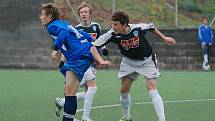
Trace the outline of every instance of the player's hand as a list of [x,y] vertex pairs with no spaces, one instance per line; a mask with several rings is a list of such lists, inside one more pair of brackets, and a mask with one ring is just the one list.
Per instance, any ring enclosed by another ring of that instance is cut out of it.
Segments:
[[64,61],[60,61],[59,66],[59,68],[63,67],[63,66],[65,62]]
[[111,66],[111,62],[109,61],[102,61],[100,62],[96,61],[96,65],[98,68],[102,68],[109,67]]
[[165,42],[169,45],[175,45],[176,44],[176,40],[174,38],[170,37],[165,37]]
[[59,51],[53,50],[51,54],[51,58],[54,60],[58,59],[57,58],[57,52]]
[[109,61],[103,61],[99,63],[102,65],[107,66],[111,66],[111,62]]

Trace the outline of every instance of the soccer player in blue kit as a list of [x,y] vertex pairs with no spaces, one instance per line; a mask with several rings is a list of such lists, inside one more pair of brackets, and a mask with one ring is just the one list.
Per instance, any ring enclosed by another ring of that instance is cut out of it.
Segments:
[[117,44],[121,54],[123,55],[119,70],[118,77],[121,81],[120,100],[122,108],[123,116],[119,121],[133,121],[130,112],[131,100],[130,93],[130,89],[133,83],[137,78],[140,74],[144,76],[146,80],[147,89],[152,100],[153,105],[159,121],[166,121],[164,112],[164,108],[162,99],[157,89],[156,80],[160,75],[157,65],[157,60],[152,48],[145,37],[146,33],[150,31],[151,32],[156,35],[161,39],[168,45],[172,45],[176,44],[175,38],[164,36],[159,30],[155,28],[154,24],[150,23],[148,24],[144,23],[136,24],[129,24],[129,17],[127,13],[123,11],[119,10],[114,12],[111,19],[112,21],[112,29],[107,32],[94,41],[93,45],[98,47],[103,46],[110,42]]
[[92,46],[90,42],[88,41],[92,41],[92,37],[88,34],[85,32],[79,31],[75,29],[72,25],[65,21],[61,20],[59,20],[59,12],[57,8],[54,4],[50,3],[46,3],[48,4],[43,4],[42,7],[40,19],[43,26],[46,26],[48,33],[51,37],[53,40],[53,49],[51,55],[52,59],[57,59],[57,54],[59,49],[64,56],[65,56],[66,62],[60,70],[61,72],[65,77],[66,82],[64,88],[65,100],[63,121],[73,121],[77,108],[77,104],[76,93],[80,84],[80,82],[82,79],[85,71],[89,68],[91,64],[94,59],[98,61],[100,65],[106,66],[112,64],[108,61],[104,61],[99,54],[96,48]]
[[[95,64],[93,64],[93,65],[89,67],[85,73],[80,85],[80,87],[84,87],[85,88],[85,92],[79,92],[76,94],[77,98],[78,101],[82,99],[84,100],[83,112],[82,119],[84,121],[93,121],[90,117],[91,106],[93,101],[94,95],[95,95],[97,90],[96,81],[96,73]],[[100,36],[101,32],[101,28],[99,24],[95,22],[90,21],[90,17],[92,14],[92,10],[93,10],[92,6],[88,3],[86,2],[82,2],[78,7],[78,13],[80,17],[81,21],[75,28],[86,32],[91,35],[91,36],[93,39],[94,40],[98,38]],[[55,99],[56,109],[56,114],[59,118],[60,115],[60,112],[63,107],[65,100],[65,98],[57,98]],[[106,47],[102,47],[101,50],[99,47],[99,49],[105,57],[108,53],[108,51]],[[65,61],[62,56],[62,63],[65,62]]]
[[212,29],[210,25],[208,25],[208,19],[207,17],[203,17],[202,19],[202,23],[199,27],[198,31],[199,43],[201,44],[203,56],[203,62],[202,67],[205,71],[210,70],[211,67],[210,66],[209,61],[210,49],[212,45],[213,41],[213,33]]

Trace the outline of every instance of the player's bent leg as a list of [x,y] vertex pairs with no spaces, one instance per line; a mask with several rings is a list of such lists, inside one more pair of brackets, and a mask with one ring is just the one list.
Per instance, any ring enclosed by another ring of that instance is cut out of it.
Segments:
[[96,93],[97,89],[96,85],[96,81],[94,80],[90,80],[92,81],[87,81],[86,86],[87,84],[87,90],[85,95],[84,104],[83,113],[82,120],[85,121],[91,121],[93,120],[88,117],[90,117],[89,114],[90,116],[91,107],[93,100],[94,97]]
[[149,94],[152,100],[153,105],[156,113],[159,120],[160,121],[166,121],[165,118],[164,108],[163,101],[160,95],[157,90],[156,84],[156,80],[154,79],[148,79],[147,82],[147,86]]
[[120,93],[129,93],[130,91],[131,86],[133,81],[131,78],[127,77],[123,77],[121,82],[121,86]]
[[123,77],[122,80],[121,84],[121,88],[120,93],[121,91],[120,100],[122,108],[123,116],[120,120],[121,121],[131,121],[131,117],[130,110],[131,103],[130,92],[129,94],[130,90],[133,80],[131,78],[127,77]]
[[87,89],[89,87],[96,87],[96,80],[94,79],[92,80],[90,80],[86,82]]
[[63,121],[73,121],[76,113],[77,108],[77,104],[76,93],[78,89],[80,83],[78,78],[74,72],[70,71],[66,71],[66,82],[64,90],[65,96],[64,112]]

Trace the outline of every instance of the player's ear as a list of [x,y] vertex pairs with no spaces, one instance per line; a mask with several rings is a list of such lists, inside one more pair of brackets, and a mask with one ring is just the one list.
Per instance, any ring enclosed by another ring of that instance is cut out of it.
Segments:
[[47,19],[48,17],[51,21],[53,19],[52,15],[47,15]]

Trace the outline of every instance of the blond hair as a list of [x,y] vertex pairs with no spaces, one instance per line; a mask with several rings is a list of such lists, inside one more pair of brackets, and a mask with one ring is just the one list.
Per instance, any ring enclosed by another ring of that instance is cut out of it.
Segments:
[[84,2],[81,3],[78,7],[77,11],[80,16],[80,10],[83,8],[88,7],[89,8],[89,12],[91,16],[92,14],[93,7],[88,3],[84,1]]

